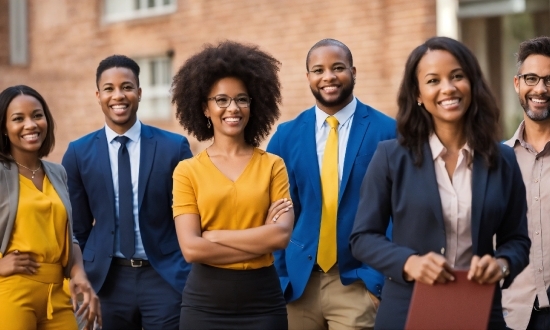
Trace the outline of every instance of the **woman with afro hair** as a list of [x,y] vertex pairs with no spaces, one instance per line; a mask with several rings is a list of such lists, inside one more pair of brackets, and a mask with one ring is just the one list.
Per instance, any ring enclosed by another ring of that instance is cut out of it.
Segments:
[[285,302],[274,266],[272,252],[287,247],[294,222],[287,172],[283,160],[258,148],[259,144],[269,133],[271,127],[280,115],[279,106],[281,98],[278,74],[280,63],[270,55],[253,46],[225,40],[216,46],[209,45],[186,61],[173,79],[173,102],[177,107],[177,117],[183,127],[200,141],[213,140],[212,144],[193,158],[182,161],[174,171],[173,210],[179,243],[185,259],[193,265],[183,292],[180,329],[284,329],[288,328]]

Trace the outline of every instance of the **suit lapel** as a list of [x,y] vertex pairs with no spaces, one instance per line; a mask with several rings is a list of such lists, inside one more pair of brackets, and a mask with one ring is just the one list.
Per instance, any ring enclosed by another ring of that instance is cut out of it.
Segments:
[[308,109],[301,128],[304,136],[303,143],[303,148],[301,151],[304,155],[304,163],[308,167],[307,171],[309,175],[311,183],[314,188],[313,190],[316,196],[316,200],[321,200],[322,198],[320,176],[317,153],[315,126],[316,124],[315,107]]
[[140,159],[139,171],[138,186],[138,207],[141,208],[142,203],[147,185],[149,176],[151,171],[155,153],[156,147],[156,141],[153,137],[153,135],[149,127],[142,124],[141,134]]
[[108,145],[109,143],[106,137],[105,129],[100,129],[97,133],[96,137],[97,155],[99,169],[99,172],[102,174],[106,189],[107,199],[110,203],[114,211],[116,209],[115,205],[114,188],[111,167]]
[[[358,152],[370,124],[370,120],[368,117],[368,112],[366,106],[357,100],[357,105],[355,111],[352,126],[349,135],[344,161],[343,173],[339,193],[339,202],[346,187]],[[372,147],[376,149],[376,146]]]
[[472,250],[474,254],[477,252],[478,244],[477,245],[481,222],[482,212],[484,203],[486,187],[488,178],[488,168],[486,167],[482,158],[479,154],[474,153],[473,169],[472,176],[472,201],[471,218],[472,240]]
[[441,202],[441,198],[439,193],[439,189],[435,172],[433,157],[430,147],[428,142],[425,142],[423,148],[423,161],[420,170],[422,178],[417,182],[424,185],[424,190],[423,194],[428,197],[430,201],[434,215],[441,226],[441,228],[445,228],[445,227]]

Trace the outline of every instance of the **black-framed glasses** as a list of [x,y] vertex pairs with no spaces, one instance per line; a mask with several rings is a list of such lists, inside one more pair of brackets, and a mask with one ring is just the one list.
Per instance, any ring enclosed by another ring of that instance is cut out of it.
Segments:
[[207,100],[214,100],[218,106],[218,107],[222,108],[226,108],[230,106],[231,102],[234,101],[238,108],[245,108],[249,107],[251,102],[252,98],[246,95],[240,95],[234,98],[232,98],[226,95],[221,94],[213,97],[208,98]]
[[544,84],[546,87],[550,87],[550,75],[549,75],[542,77],[535,74],[519,74],[517,75],[518,79],[523,77],[523,79],[526,85],[531,86],[535,86],[539,83],[540,79],[543,79]]

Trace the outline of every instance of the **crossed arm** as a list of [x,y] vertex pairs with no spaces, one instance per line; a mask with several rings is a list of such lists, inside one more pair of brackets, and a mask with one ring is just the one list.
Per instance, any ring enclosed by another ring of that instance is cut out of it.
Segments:
[[290,238],[294,220],[294,215],[290,201],[282,199],[272,203],[263,226],[239,230],[217,230],[201,232],[200,223],[200,218],[198,214],[183,214],[175,217],[176,230],[181,250],[187,262],[195,262],[213,264],[226,264],[246,261],[277,250],[285,248]]

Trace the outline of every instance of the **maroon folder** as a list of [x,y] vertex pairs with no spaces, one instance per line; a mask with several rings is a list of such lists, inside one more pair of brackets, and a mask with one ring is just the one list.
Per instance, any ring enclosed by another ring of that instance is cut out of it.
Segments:
[[411,301],[405,329],[410,330],[420,330],[466,329],[470,330],[481,329],[486,330],[488,325],[495,287],[495,284],[489,285],[483,285],[467,280],[467,270],[457,271],[455,272],[455,281],[444,284],[429,285],[417,282],[415,284]]

